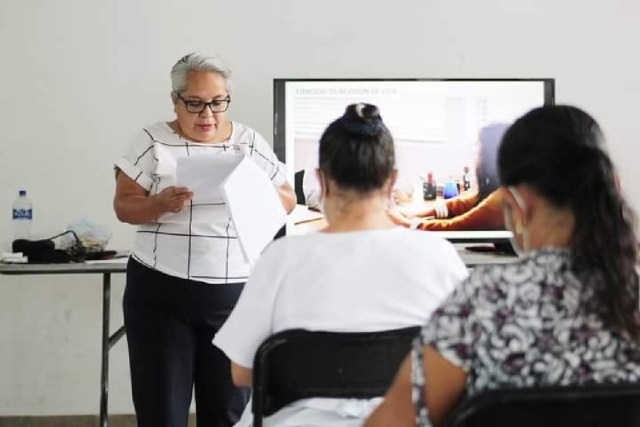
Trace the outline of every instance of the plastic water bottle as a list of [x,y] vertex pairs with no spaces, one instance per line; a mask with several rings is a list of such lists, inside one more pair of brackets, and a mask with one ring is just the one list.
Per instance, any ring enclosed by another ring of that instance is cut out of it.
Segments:
[[31,235],[31,229],[33,217],[32,203],[27,197],[26,190],[20,190],[18,198],[17,197],[13,204],[13,229],[14,239],[29,239]]

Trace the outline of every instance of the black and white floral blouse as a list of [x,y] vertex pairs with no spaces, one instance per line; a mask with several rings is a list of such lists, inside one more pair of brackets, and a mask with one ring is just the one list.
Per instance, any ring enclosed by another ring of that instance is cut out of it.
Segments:
[[435,312],[414,343],[412,354],[412,367],[413,396],[418,426],[428,426],[427,412],[422,399],[422,392],[425,380],[422,367],[422,353],[424,344],[431,344],[446,359],[467,372],[466,392],[468,397],[483,390],[506,387],[523,387],[541,385],[569,385],[593,382],[640,381],[640,346],[617,333],[606,329],[596,315],[583,312],[584,303],[594,296],[590,286],[584,286],[569,269],[571,257],[567,250],[546,248],[529,254],[518,263],[477,268]]

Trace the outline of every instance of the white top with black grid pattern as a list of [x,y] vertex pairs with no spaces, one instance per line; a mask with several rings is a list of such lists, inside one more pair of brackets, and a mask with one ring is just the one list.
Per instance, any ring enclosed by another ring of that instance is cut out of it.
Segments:
[[[217,284],[246,282],[250,268],[244,259],[228,211],[223,203],[213,204],[193,204],[181,213],[167,213],[160,216],[157,221],[139,225],[133,255],[140,262],[171,276]],[[177,157],[216,153],[223,155],[249,155],[268,174],[275,186],[282,186],[286,181],[284,168],[266,140],[254,130],[237,122],[232,122],[232,133],[228,141],[212,144],[194,142],[186,140],[177,134],[163,121],[144,128],[134,139],[121,159],[116,162],[115,166],[153,195],[174,184]]]

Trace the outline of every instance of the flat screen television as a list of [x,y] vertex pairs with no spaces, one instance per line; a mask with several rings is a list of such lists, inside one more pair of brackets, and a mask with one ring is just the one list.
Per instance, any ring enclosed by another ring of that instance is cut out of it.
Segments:
[[[274,79],[274,151],[287,166],[290,182],[294,183],[299,205],[289,218],[286,229],[286,234],[301,234],[311,231],[321,223],[320,214],[313,211],[317,201],[315,172],[319,138],[329,123],[342,115],[347,105],[360,102],[378,105],[383,120],[394,137],[399,178],[394,191],[398,207],[410,216],[435,204],[450,203],[444,198],[479,199],[480,180],[484,179],[486,172],[476,173],[482,162],[487,169],[487,160],[480,162],[481,144],[480,133],[489,128],[504,129],[517,118],[533,108],[554,103],[554,80],[547,78],[513,78],[509,79]],[[455,242],[505,243],[511,235],[504,228],[503,219],[496,217],[491,226],[466,225],[459,220],[457,226],[437,230],[446,238]],[[432,221],[431,226],[443,220],[428,216],[424,221]],[[495,167],[495,154],[489,161]],[[449,226],[457,221],[448,221]]]

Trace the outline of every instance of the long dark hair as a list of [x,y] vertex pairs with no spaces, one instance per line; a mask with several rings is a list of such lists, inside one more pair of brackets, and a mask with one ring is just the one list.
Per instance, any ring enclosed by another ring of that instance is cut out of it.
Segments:
[[586,301],[586,309],[599,315],[607,326],[628,334],[636,340],[640,339],[640,325],[638,321],[638,275],[635,268],[638,260],[638,249],[635,235],[637,218],[619,190],[613,164],[603,146],[604,140],[600,127],[590,115],[576,107],[566,106],[548,106],[535,109],[516,121],[506,133],[499,151],[499,171],[502,184],[508,186],[526,183],[555,206],[570,208],[575,218],[575,227],[570,244],[574,259],[572,269],[584,284],[594,287],[595,296]]
[[498,151],[501,141],[509,125],[498,123],[493,123],[481,129],[479,135],[479,155],[478,162],[476,166],[476,174],[478,185],[478,191],[479,195],[478,202],[479,203],[499,188],[500,184],[498,173],[497,161]]
[[343,115],[329,125],[320,138],[319,149],[319,167],[327,178],[331,179],[342,188],[365,193],[382,188],[390,177],[395,165],[395,155],[393,139],[389,131],[383,122],[377,107],[372,104],[350,104]]

